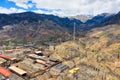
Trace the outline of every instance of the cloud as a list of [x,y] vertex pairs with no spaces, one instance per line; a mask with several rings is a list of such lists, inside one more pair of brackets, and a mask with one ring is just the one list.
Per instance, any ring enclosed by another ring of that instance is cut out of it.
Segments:
[[10,8],[9,9],[2,7],[0,7],[0,13],[7,13],[5,14],[16,13],[24,12],[26,11],[22,9]]
[[15,6],[21,7],[27,9],[33,7],[34,4],[29,3],[30,0],[9,0],[7,1],[11,1],[15,3],[17,5]]
[[42,10],[38,9],[40,10],[35,10],[32,12],[43,14],[52,14],[58,16],[64,15],[64,13],[60,10]]
[[[36,7],[39,8],[54,9],[61,9],[61,12],[60,13],[56,12],[62,16],[64,16],[69,15],[67,16],[76,15],[84,14],[88,15],[86,14],[96,15],[102,13],[106,13],[104,12],[109,13],[117,13],[120,9],[120,0],[32,0],[33,3],[36,3]],[[38,11],[39,13],[39,10]]]
[[[14,2],[18,7],[21,7],[27,10],[29,10],[29,8],[31,8],[30,10],[38,13],[53,14],[61,16],[68,16],[81,15],[79,14],[86,15],[95,15],[103,13],[116,13],[120,11],[120,0],[7,0],[10,1]],[[41,8],[44,9],[49,10],[47,11],[41,10]],[[31,9],[34,7],[34,10]],[[51,10],[53,11],[48,11]]]

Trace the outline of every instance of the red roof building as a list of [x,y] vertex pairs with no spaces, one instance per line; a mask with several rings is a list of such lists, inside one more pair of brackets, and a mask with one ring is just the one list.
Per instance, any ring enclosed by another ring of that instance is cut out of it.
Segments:
[[0,54],[0,57],[8,60],[12,60],[12,57],[8,56],[4,54]]
[[4,76],[4,77],[8,77],[12,75],[12,72],[3,67],[0,67],[0,74]]

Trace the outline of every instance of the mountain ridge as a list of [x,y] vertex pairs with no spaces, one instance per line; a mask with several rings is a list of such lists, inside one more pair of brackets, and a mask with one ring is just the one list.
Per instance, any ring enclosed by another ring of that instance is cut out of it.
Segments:
[[[99,27],[105,26],[110,24],[110,26],[112,21],[113,23],[111,24],[119,24],[120,18],[120,13],[119,13],[115,15],[111,15],[113,16],[106,14],[102,14],[94,17],[90,20],[89,20],[85,23],[81,22],[80,20],[74,19],[70,19],[66,17],[65,18],[61,18],[57,16],[51,15],[39,14],[31,12],[26,12],[22,13],[6,14],[0,14],[0,34],[1,40],[4,39],[3,36],[5,36],[5,38],[5,39],[26,40],[25,42],[30,41],[38,40],[42,42],[43,41],[56,41],[61,38],[62,38],[63,41],[72,39],[73,31],[73,24],[76,23],[75,28],[76,26],[76,37],[85,36],[83,35],[87,32],[85,31],[90,31],[92,29]],[[107,17],[105,16],[107,15]]]

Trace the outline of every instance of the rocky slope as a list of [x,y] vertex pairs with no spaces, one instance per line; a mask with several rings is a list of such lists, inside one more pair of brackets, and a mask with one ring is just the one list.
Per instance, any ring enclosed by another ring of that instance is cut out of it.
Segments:
[[[120,78],[119,71],[120,73],[120,68],[118,68],[116,67],[120,65],[115,63],[119,62],[120,56],[119,58],[120,50],[120,25],[112,25],[108,26],[105,26],[101,28],[97,28],[90,31],[84,38],[80,38],[79,41],[74,42],[72,41],[66,42],[56,46],[55,49],[54,53],[50,56],[55,57],[63,61],[65,61],[65,64],[71,64],[70,68],[72,65],[76,65],[76,67],[80,68],[79,72],[76,73],[77,77],[78,80],[102,80],[106,79],[113,80],[119,80]],[[76,77],[73,75],[69,76],[69,74],[66,76],[62,76],[63,80],[65,80],[67,76],[68,80],[75,80]]]

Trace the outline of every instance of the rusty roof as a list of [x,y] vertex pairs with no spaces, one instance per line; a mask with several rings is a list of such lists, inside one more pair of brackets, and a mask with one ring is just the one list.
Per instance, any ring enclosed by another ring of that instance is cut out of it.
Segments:
[[12,75],[12,72],[3,67],[0,67],[0,74],[1,74],[6,77],[8,77]]
[[13,58],[4,54],[0,54],[0,57],[6,59],[11,60]]

